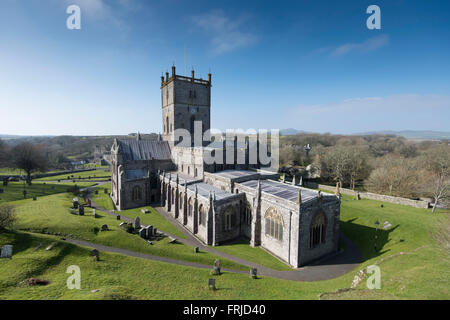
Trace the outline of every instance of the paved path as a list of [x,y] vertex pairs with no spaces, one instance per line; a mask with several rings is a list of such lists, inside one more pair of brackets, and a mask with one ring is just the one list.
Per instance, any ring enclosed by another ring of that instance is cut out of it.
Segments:
[[[187,239],[181,239],[171,234],[158,230],[164,235],[176,238],[178,242],[191,246],[198,247],[202,250],[227,259],[245,266],[257,268],[259,275],[288,280],[299,281],[315,281],[332,279],[347,273],[357,267],[362,262],[359,248],[349,239],[341,233],[340,236],[345,245],[345,251],[332,255],[307,266],[287,271],[282,271],[271,269],[266,267],[214,249],[205,245],[161,207],[154,208],[174,225],[177,229],[185,235]],[[185,261],[161,257],[118,248],[104,246],[80,240],[67,239],[67,241],[76,244],[95,248],[103,251],[120,253],[125,255],[181,265],[202,268],[211,269],[213,266],[199,264]],[[105,209],[92,201],[92,207],[105,213],[116,217],[118,214]],[[121,220],[134,224],[134,220],[121,215]],[[238,270],[224,269],[222,270],[239,273],[249,273]],[[92,186],[87,189],[92,190]]]

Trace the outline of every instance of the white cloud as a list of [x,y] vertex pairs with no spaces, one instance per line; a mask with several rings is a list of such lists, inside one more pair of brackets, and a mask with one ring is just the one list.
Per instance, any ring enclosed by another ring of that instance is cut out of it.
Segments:
[[211,37],[211,43],[215,54],[222,54],[228,52],[254,44],[257,40],[256,36],[250,32],[242,31],[242,26],[246,19],[241,18],[234,20],[227,17],[222,10],[214,10],[207,13],[191,17],[191,20],[196,26],[209,33]]
[[347,54],[351,52],[368,52],[373,51],[387,45],[389,42],[389,35],[381,35],[376,37],[371,38],[359,43],[347,43],[337,47],[332,50],[330,54],[333,56],[341,56]]

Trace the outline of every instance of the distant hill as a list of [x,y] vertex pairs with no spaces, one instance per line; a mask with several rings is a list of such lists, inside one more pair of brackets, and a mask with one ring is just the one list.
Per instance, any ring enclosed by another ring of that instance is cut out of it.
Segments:
[[304,133],[308,133],[306,131],[294,129],[295,128],[289,128],[285,129],[281,129],[280,132],[281,135],[292,135]]
[[359,133],[355,135],[371,135],[375,134],[382,135],[394,135],[401,136],[407,139],[416,140],[437,140],[450,139],[450,132],[436,131],[427,130],[421,131],[417,130],[406,130],[402,131],[379,131]]
[[[450,132],[438,131],[425,130],[421,131],[417,130],[407,130],[399,131],[388,130],[384,131],[376,131],[356,133],[351,135],[391,135],[400,136],[412,140],[439,140],[450,139]],[[281,135],[292,135],[306,133],[311,133],[304,131],[291,128],[279,130]]]

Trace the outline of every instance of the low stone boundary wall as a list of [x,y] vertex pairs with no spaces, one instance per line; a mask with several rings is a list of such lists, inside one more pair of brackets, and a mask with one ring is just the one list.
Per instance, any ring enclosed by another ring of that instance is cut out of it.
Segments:
[[[428,201],[420,200],[414,200],[406,198],[384,195],[367,192],[359,192],[361,198],[386,202],[397,204],[410,206],[418,208],[430,208],[430,204]],[[306,182],[304,187],[317,188],[334,192],[336,191],[336,187],[332,186]],[[357,191],[354,191],[350,189],[340,188],[340,192],[347,195],[356,196]]]

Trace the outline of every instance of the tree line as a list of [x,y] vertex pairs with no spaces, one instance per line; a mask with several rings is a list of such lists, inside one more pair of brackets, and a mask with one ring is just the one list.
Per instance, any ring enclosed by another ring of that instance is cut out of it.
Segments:
[[[376,193],[411,198],[427,197],[432,199],[435,204],[448,205],[449,197],[449,189],[450,147],[448,141],[411,141],[401,137],[389,135],[347,136],[342,135],[316,134],[300,134],[291,136],[282,136],[280,143],[280,155],[281,171],[292,175],[297,174],[307,176],[314,172],[319,183],[334,184],[339,182],[341,186],[357,190],[365,190]],[[303,146],[310,144],[311,149],[308,153]]]

